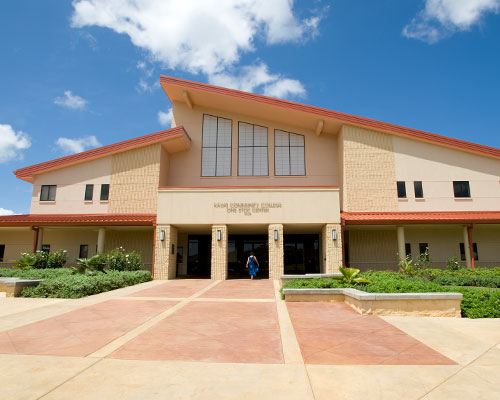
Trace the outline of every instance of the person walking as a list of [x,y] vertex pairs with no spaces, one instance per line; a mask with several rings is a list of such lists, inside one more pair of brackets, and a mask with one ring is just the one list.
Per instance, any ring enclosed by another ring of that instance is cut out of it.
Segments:
[[253,280],[256,275],[258,271],[259,263],[253,252],[251,252],[250,255],[247,260],[246,267],[251,278]]

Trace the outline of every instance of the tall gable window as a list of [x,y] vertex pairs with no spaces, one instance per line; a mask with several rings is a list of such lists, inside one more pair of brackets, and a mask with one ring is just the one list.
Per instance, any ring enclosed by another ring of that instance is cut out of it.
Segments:
[[232,132],[232,121],[227,119],[204,114],[203,119],[202,158],[202,167],[201,176],[231,176],[231,154]]
[[91,201],[93,200],[93,196],[94,186],[93,184],[87,184],[85,190],[84,200],[87,201]]
[[238,158],[238,176],[268,176],[268,132],[267,128],[256,125],[240,122],[239,121],[238,147],[239,151]]
[[305,150],[304,137],[305,136],[279,130],[275,130],[275,176],[294,176],[305,175]]
[[56,185],[41,185],[40,201],[55,201],[56,193]]
[[469,181],[453,181],[454,197],[457,198],[471,198],[470,191]]
[[100,201],[108,201],[109,199],[109,184],[102,184],[101,187],[100,197]]
[[407,197],[406,192],[406,185],[405,181],[397,181],[397,188],[398,198],[405,198]]

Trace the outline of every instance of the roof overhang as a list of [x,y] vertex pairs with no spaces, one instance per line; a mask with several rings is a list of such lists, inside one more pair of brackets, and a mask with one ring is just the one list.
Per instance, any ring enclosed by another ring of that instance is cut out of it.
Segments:
[[160,75],[160,83],[171,102],[184,102],[191,108],[196,106],[219,109],[232,112],[256,117],[262,119],[299,127],[310,130],[318,135],[324,133],[337,134],[341,127],[345,124],[426,142],[494,158],[500,158],[500,149],[473,143],[435,134],[344,113],[303,104],[246,92]]
[[170,153],[189,150],[191,145],[191,139],[183,127],[179,126],[168,130],[161,131],[93,149],[68,156],[30,166],[13,171],[17,178],[33,183],[35,175],[97,159],[137,148],[159,143]]
[[341,217],[342,223],[346,225],[397,225],[420,224],[500,224],[500,211],[477,211],[475,212],[342,212]]
[[33,227],[44,226],[154,226],[156,223],[156,214],[92,214],[88,215],[78,214],[27,214],[23,215],[0,216],[0,227],[35,226]]

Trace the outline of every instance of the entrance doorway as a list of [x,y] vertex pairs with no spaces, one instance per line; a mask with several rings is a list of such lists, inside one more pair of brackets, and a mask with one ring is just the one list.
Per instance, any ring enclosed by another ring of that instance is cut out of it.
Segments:
[[233,279],[249,278],[248,271],[246,268],[246,262],[251,252],[254,252],[260,266],[257,274],[257,278],[262,278],[266,279],[269,277],[268,248],[268,235],[230,235],[228,238],[228,278]]
[[319,235],[315,234],[306,234],[302,235],[284,235],[284,274],[299,274],[320,273],[319,243]]
[[209,278],[211,275],[211,235],[188,235],[188,246],[187,269],[187,275],[191,277]]

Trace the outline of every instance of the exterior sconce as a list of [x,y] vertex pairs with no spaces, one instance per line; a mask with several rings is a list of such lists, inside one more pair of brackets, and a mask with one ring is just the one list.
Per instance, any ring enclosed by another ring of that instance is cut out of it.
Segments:
[[162,230],[160,232],[160,240],[163,241],[165,240],[165,232],[166,231]]
[[333,241],[337,240],[337,233],[336,229],[333,229],[332,232],[332,240],[335,240]]
[[217,230],[217,241],[221,241],[221,230]]
[[274,230],[274,240],[277,241],[278,239],[278,230]]

